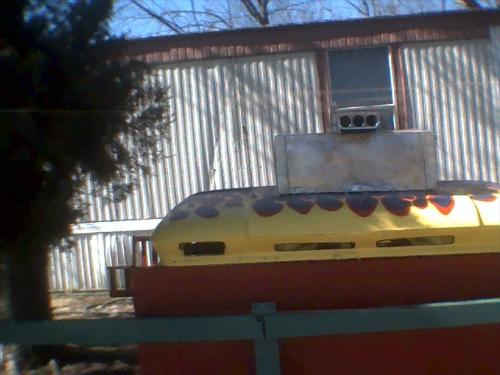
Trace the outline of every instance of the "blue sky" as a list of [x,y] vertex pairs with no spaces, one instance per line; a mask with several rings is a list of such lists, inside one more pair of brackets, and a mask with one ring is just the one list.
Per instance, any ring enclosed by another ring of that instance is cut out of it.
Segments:
[[[239,0],[141,0],[142,4],[156,10],[168,7],[171,12],[180,12],[173,17],[174,22],[184,25],[192,24],[184,29],[188,32],[198,32],[207,30],[191,25],[197,21],[201,23],[206,23],[207,19],[203,12],[210,12],[220,15],[225,19],[232,18],[234,26],[243,27],[258,26],[249,20],[242,8]],[[298,23],[338,19],[359,18],[360,14],[345,0],[271,0],[270,5],[285,8],[291,4],[295,4],[299,10],[284,15],[280,12],[278,17],[274,17],[273,24]],[[129,3],[130,0],[117,0],[116,7],[117,11],[112,23],[112,32],[132,38],[171,34],[172,31],[146,16],[134,5]],[[426,11],[433,10],[441,10],[443,6],[448,10],[460,8],[454,0],[377,0],[384,4],[399,1],[400,7],[406,13],[421,9]],[[187,12],[193,9],[198,13],[196,19]],[[222,23],[218,22],[212,29],[220,29]],[[353,4],[358,0],[351,0]]]

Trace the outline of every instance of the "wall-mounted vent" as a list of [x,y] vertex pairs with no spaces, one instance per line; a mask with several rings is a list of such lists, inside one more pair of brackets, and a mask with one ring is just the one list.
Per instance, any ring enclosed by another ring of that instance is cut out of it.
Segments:
[[225,242],[212,241],[206,242],[185,242],[179,244],[179,249],[183,252],[185,256],[210,255],[223,255],[225,252]]
[[338,112],[337,125],[342,133],[355,132],[362,132],[375,131],[379,127],[380,123],[380,114],[377,112],[362,112],[359,111],[355,112]]

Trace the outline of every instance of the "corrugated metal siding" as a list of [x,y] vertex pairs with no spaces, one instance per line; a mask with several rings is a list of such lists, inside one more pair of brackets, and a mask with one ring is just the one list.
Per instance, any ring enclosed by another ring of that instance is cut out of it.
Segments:
[[92,186],[88,183],[84,201],[88,202],[89,216],[81,221],[87,222],[153,218],[160,218],[184,198],[198,191],[274,184],[273,138],[276,134],[289,133],[310,133],[322,131],[318,83],[314,53],[302,53],[233,59],[226,59],[164,65],[157,68],[155,77],[157,84],[169,89],[175,120],[170,129],[170,142],[163,140],[161,146],[163,155],[158,161],[148,160],[153,175],[146,177],[140,173],[138,187],[130,197],[122,203],[114,204],[91,194]]
[[457,179],[499,181],[500,155],[500,125],[495,116],[500,102],[499,83],[490,41],[484,40],[475,40],[427,44],[409,44],[402,47],[405,78],[407,82],[410,126],[419,129],[433,130],[437,137],[437,155],[440,179],[447,180]]
[[[490,33],[492,52],[492,57],[494,65],[497,82],[500,86],[499,79],[500,81],[500,26],[490,27]],[[500,98],[497,98],[496,104],[494,110],[494,123],[498,133],[500,126]],[[500,171],[497,172],[500,174]]]
[[124,233],[95,233],[97,234],[81,235],[73,237],[74,245],[71,249],[63,251],[59,248],[54,249],[50,254],[49,259],[49,286],[51,291],[76,290],[90,290],[105,289],[109,287],[108,278],[106,267],[111,266],[128,265],[132,265],[132,245],[132,236]]
[[[156,68],[156,83],[170,90],[171,102],[175,120],[170,129],[170,141],[163,139],[158,146],[163,151],[160,159],[146,161],[151,170],[150,177],[139,174],[137,188],[126,201],[117,204],[107,201],[99,195],[92,195],[92,183],[88,180],[83,198],[88,205],[89,215],[81,221],[90,222],[162,218],[178,203],[186,197],[197,192],[216,189],[271,185],[275,183],[273,139],[276,134],[313,133],[322,132],[318,82],[314,53],[304,53],[162,65]],[[107,266],[132,265],[132,235],[124,233],[95,233],[74,236],[75,246],[70,250],[55,249],[50,256],[50,290],[91,290],[108,288]]]

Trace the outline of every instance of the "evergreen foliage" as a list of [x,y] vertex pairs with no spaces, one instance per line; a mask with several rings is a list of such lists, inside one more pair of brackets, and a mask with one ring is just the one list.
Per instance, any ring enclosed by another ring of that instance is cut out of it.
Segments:
[[[165,136],[168,123],[168,110],[165,90],[156,89],[146,64],[124,57],[123,40],[112,37],[108,28],[113,2],[109,0],[10,0],[2,4],[0,15],[0,179],[2,186],[0,197],[0,251],[6,251],[11,259],[11,288],[19,288],[18,283],[26,278],[21,290],[13,292],[14,316],[32,319],[32,312],[19,304],[24,292],[29,299],[33,291],[47,292],[47,285],[39,285],[43,278],[33,279],[27,274],[34,272],[45,275],[45,267],[48,247],[69,236],[69,227],[84,211],[85,207],[77,204],[81,186],[89,176],[100,186],[113,185],[113,198],[122,198],[132,186],[126,175],[137,171],[141,166],[138,155],[154,151],[158,137]],[[136,146],[133,150],[126,145],[131,143]],[[28,266],[24,270],[16,269],[24,265]]]

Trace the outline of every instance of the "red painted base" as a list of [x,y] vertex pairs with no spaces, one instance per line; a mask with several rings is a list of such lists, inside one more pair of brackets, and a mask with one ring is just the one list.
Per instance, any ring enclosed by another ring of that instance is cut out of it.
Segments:
[[[494,297],[500,296],[500,254],[486,254],[482,255],[448,256],[308,262],[174,268],[166,267],[138,269],[132,273],[132,292],[138,317],[249,313],[254,302],[275,302],[279,311],[375,307]],[[447,329],[412,331],[280,340],[282,375],[363,374],[500,374],[500,325]],[[154,344],[140,346],[140,363],[143,374],[228,375],[232,374],[253,375],[255,371],[252,342],[232,343]]]

